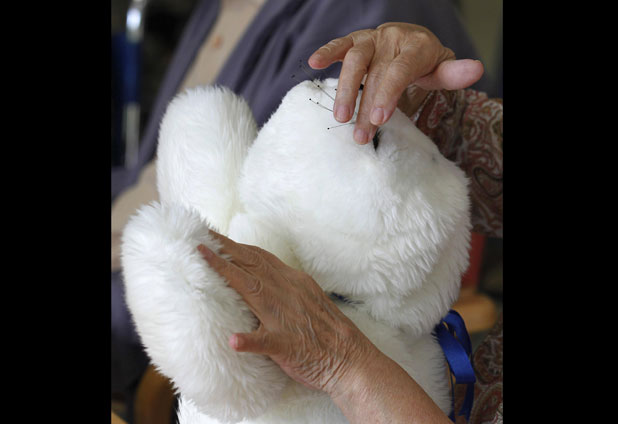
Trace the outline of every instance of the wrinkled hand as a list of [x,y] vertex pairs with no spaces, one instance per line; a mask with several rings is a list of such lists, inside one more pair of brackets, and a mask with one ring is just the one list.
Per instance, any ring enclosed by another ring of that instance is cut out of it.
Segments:
[[356,31],[344,37],[335,39],[321,47],[310,56],[308,63],[313,69],[323,69],[337,61],[343,61],[333,111],[336,120],[343,123],[349,121],[353,116],[357,94],[363,78],[367,74],[354,131],[354,138],[360,145],[369,142],[375,134],[377,127],[388,121],[392,115],[399,102],[404,102],[408,113],[412,113],[419,107],[429,91],[442,89],[453,90],[467,88],[480,79],[484,71],[483,66],[479,61],[468,59],[456,60],[453,51],[443,46],[436,36],[430,31],[422,26],[404,23],[385,23],[374,29]]
[[221,255],[229,255],[230,260],[225,260],[203,245],[197,247],[210,266],[226,279],[230,287],[238,291],[259,321],[259,326],[253,333],[232,335],[229,341],[231,347],[239,352],[250,352],[267,355],[275,362],[293,379],[309,387],[327,392],[332,395],[337,388],[357,368],[381,353],[335,305],[308,274],[289,267],[272,254],[254,246],[239,244],[223,236],[210,231],[222,244]]

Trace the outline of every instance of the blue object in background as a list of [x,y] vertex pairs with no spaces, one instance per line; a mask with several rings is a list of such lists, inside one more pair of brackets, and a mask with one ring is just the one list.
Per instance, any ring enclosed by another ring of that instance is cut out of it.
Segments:
[[112,124],[112,143],[113,159],[122,159],[125,168],[131,169],[137,165],[138,159],[140,128],[140,104],[139,100],[141,67],[141,47],[144,29],[144,13],[149,0],[132,0],[126,16],[126,31],[112,36],[112,89],[114,98],[112,100],[114,122]]
[[124,165],[130,168],[136,161],[139,133],[140,105],[139,101],[141,62],[141,42],[131,40],[127,33],[123,32],[113,35],[111,40],[112,66],[112,166]]

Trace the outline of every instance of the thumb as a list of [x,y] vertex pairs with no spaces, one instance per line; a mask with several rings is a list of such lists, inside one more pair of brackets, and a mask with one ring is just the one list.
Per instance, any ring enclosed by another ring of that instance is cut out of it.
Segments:
[[435,70],[430,74],[423,77],[415,81],[414,84],[426,90],[439,90],[443,89],[450,90],[455,90],[467,88],[477,82],[482,76],[484,72],[484,67],[481,61],[469,59],[463,59],[459,60],[447,60],[439,64]]
[[251,333],[238,333],[232,334],[229,339],[229,344],[231,348],[238,352],[249,352],[258,354],[269,355],[274,353],[274,344],[272,338],[269,333],[261,330],[264,327],[260,327],[255,331]]

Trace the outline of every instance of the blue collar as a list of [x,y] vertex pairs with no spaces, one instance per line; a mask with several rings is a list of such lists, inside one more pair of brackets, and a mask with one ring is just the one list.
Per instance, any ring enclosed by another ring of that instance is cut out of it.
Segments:
[[[468,422],[472,408],[474,395],[474,384],[476,380],[470,359],[471,351],[471,341],[462,318],[455,310],[451,310],[441,321],[436,327],[434,331],[438,341],[443,350],[447,362],[451,373],[455,378],[455,384],[467,384],[464,401],[461,409],[458,415],[465,415]],[[453,410],[448,417],[455,423],[454,398],[454,384],[452,384],[453,392]]]

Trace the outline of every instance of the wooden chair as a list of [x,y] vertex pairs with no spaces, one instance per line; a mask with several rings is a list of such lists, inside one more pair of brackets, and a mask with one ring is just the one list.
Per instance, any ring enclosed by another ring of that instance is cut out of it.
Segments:
[[127,423],[112,411],[111,414],[111,424],[127,424]]
[[149,364],[137,388],[134,404],[134,424],[172,424],[173,410],[175,402],[175,396],[172,384],[168,379],[155,370],[153,366]]

